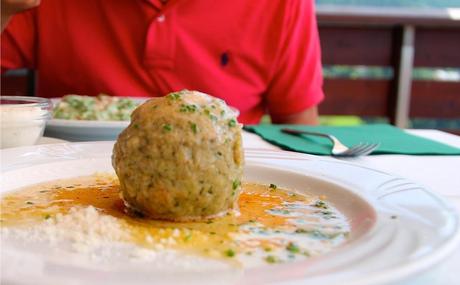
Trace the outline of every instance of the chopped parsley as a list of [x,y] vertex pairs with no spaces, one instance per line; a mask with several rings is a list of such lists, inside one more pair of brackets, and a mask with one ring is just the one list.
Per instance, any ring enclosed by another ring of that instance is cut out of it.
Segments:
[[163,126],[163,130],[168,132],[172,130],[172,126],[169,124],[164,124]]
[[241,182],[238,180],[233,180],[232,185],[232,189],[235,190],[241,185]]
[[295,233],[302,233],[307,234],[312,238],[322,240],[332,239],[337,237],[338,236],[342,233],[330,234],[329,235],[318,230],[296,229],[298,230],[295,230]]
[[196,134],[197,132],[197,125],[194,123],[190,122],[190,126],[193,133]]
[[286,250],[287,250],[292,253],[298,253],[300,252],[300,248],[294,243],[293,242],[289,242],[287,246],[286,245]]
[[192,104],[182,104],[180,107],[179,111],[185,113],[193,113],[197,111],[197,106]]
[[271,190],[276,190],[278,188],[277,185],[273,184],[270,184],[269,187]]
[[192,235],[192,233],[187,234],[184,238],[184,241],[187,242],[191,239]]
[[237,123],[235,119],[233,118],[228,121],[228,126],[231,127],[235,127]]
[[49,219],[50,217],[51,219],[51,215],[50,214],[46,214],[44,217],[45,220]]
[[236,253],[235,252],[233,249],[228,249],[224,252],[227,257],[234,257]]
[[315,202],[314,207],[325,209],[329,208],[328,207],[327,204],[323,201],[321,200],[319,200]]
[[27,200],[26,204],[33,205],[35,203],[28,201]]
[[208,108],[205,108],[203,111],[203,113],[207,116],[213,121],[217,121],[217,117],[213,114],[211,112]]
[[271,264],[279,262],[278,258],[277,257],[272,255],[269,255],[265,257],[265,261],[268,263],[272,263]]
[[173,92],[175,93],[171,93],[167,95],[167,98],[173,101],[176,100],[182,99],[181,98],[181,92]]

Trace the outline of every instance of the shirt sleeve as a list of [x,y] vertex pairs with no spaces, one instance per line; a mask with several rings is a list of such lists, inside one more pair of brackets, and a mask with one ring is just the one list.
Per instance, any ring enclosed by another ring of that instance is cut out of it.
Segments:
[[36,8],[14,15],[3,32],[1,34],[1,69],[2,73],[11,69],[24,68],[35,69],[36,29],[35,22],[36,16]]
[[322,74],[321,57],[320,46],[313,0],[295,0],[286,2],[288,3],[285,11],[284,26],[278,45],[277,53],[271,74],[269,86],[265,98],[268,113],[274,118],[277,118],[302,112],[303,111],[320,103],[324,97],[322,86],[323,79]]

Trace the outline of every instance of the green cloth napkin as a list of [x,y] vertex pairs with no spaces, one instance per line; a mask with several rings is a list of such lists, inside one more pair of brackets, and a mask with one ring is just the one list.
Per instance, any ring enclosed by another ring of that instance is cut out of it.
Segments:
[[311,126],[289,125],[259,125],[245,126],[246,130],[253,132],[257,134],[267,141],[284,149],[301,152],[320,155],[330,155],[332,143],[326,138],[308,135],[299,136],[287,134],[281,132],[281,128],[288,128],[321,132],[334,135],[346,145],[351,146],[361,142],[380,143],[379,147],[371,154],[398,154],[421,155],[460,155],[460,149],[431,140],[417,136],[409,134],[399,128],[389,125],[375,124],[377,125],[365,125],[341,127],[333,126]]

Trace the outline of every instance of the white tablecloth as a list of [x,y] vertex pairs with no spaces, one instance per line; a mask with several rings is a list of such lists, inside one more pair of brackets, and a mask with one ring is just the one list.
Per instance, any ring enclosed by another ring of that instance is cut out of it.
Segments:
[[[377,169],[406,178],[425,186],[432,191],[437,193],[444,197],[456,206],[460,214],[460,156],[420,156],[398,155],[377,155],[357,158],[342,159],[365,166]],[[431,272],[419,276],[408,282],[400,283],[410,285],[460,285],[460,246],[450,257]],[[460,136],[458,136],[435,130],[408,130],[409,133],[441,142],[460,148]],[[245,147],[257,148],[278,149],[278,148],[264,141],[255,134],[245,133],[243,139]]]

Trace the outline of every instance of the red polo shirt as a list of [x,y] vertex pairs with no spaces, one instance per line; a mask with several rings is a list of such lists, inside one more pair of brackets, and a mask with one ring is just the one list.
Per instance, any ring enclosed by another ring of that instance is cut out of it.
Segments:
[[312,0],[219,0],[168,0],[165,5],[159,0],[121,0],[115,1],[93,0],[43,0],[39,7],[14,16],[1,36],[1,71],[24,67],[38,69],[37,95],[44,97],[58,97],[69,93],[95,95],[101,92],[119,96],[135,96],[140,97],[161,96],[171,91],[186,89],[198,90],[221,98],[240,110],[240,121],[247,123],[257,123],[262,115],[267,112],[275,117],[298,113],[319,103],[323,97],[319,42]]

